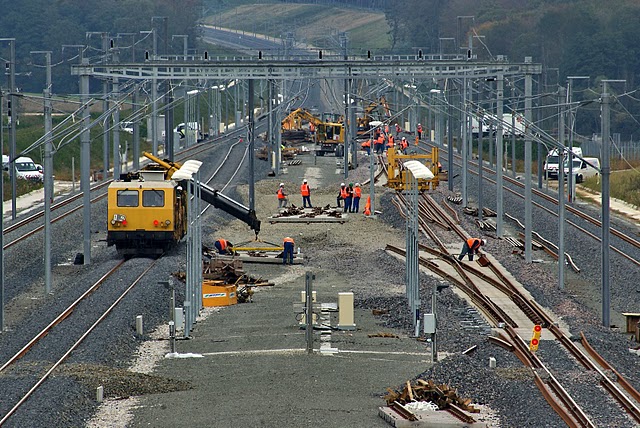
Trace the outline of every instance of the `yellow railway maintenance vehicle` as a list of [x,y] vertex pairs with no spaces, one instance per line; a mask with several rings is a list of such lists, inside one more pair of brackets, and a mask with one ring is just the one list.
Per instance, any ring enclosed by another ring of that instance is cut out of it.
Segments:
[[387,155],[388,164],[387,169],[387,187],[400,191],[407,190],[408,176],[408,170],[402,165],[406,161],[418,161],[422,163],[431,170],[434,176],[432,179],[418,179],[418,188],[420,191],[433,190],[439,185],[439,176],[441,173],[438,160],[439,150],[437,147],[431,147],[431,153],[423,154],[409,154],[405,155],[393,148],[389,148]]
[[[171,180],[172,175],[180,168],[181,164],[159,159],[150,154],[143,154],[154,162],[138,172],[123,174],[121,179],[110,184],[108,190],[108,217],[107,246],[115,245],[118,253],[124,256],[145,255],[160,255],[183,238],[187,230],[187,205],[188,201],[187,186],[194,186],[194,180]],[[260,222],[257,218],[255,212],[204,184],[199,182],[201,199],[244,221],[255,231],[257,238],[260,228]]]

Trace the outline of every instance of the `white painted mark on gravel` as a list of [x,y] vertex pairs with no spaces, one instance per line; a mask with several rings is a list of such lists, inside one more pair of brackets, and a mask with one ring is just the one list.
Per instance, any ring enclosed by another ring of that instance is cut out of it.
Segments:
[[201,354],[191,353],[179,354],[181,353],[166,353],[165,358],[183,359],[190,358],[201,358],[205,357]]

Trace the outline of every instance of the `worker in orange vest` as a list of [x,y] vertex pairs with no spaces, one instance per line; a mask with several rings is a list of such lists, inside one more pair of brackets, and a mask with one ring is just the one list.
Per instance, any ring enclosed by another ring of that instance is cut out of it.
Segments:
[[304,179],[302,184],[301,185],[300,189],[303,202],[303,208],[307,208],[307,203],[309,208],[313,208],[310,201],[310,188],[306,179]]
[[377,153],[382,154],[384,150],[384,146],[385,138],[383,134],[381,132],[380,134],[374,145],[375,145],[375,153]]
[[417,129],[417,135],[418,139],[422,139],[422,135],[423,129],[421,124],[419,123],[418,122]]
[[394,147],[395,141],[393,135],[389,134],[388,139],[387,146],[387,150]]
[[369,155],[370,154],[371,146],[371,140],[369,139],[361,144],[362,149]]
[[387,124],[385,124],[384,131],[386,135],[387,133],[387,136],[390,132],[389,125]]
[[295,245],[294,240],[290,237],[285,237],[283,241],[283,265],[287,265],[287,259],[291,265],[293,264],[293,260],[294,248]]
[[280,208],[287,207],[288,201],[287,195],[284,188],[284,183],[280,183],[279,188],[277,192],[278,204],[278,208]]
[[468,254],[469,261],[473,261],[474,254],[479,254],[480,247],[486,245],[486,240],[478,238],[470,238],[465,241],[463,245],[462,250],[458,258],[461,262],[465,255]]
[[371,198],[372,197],[368,196],[364,211],[364,215],[368,216],[371,215]]
[[402,130],[398,124],[397,122],[395,125],[396,135],[396,136],[402,132]]
[[356,213],[360,212],[359,211],[359,203],[361,198],[362,192],[360,187],[360,183],[355,183],[355,186],[353,190],[353,197],[352,208],[351,212]]
[[231,242],[221,238],[217,240],[214,244],[214,245],[217,250],[219,254],[233,254],[233,245]]
[[352,205],[353,189],[353,183],[349,183],[349,185],[347,186],[341,187],[341,196],[344,202],[343,212],[351,212]]
[[408,147],[408,143],[405,137],[402,137],[402,139],[400,145],[401,152],[404,154],[406,154],[406,150]]
[[338,195],[337,196],[337,207],[340,208],[341,206],[341,205],[340,201],[344,200],[343,194],[345,197],[346,195],[345,183],[341,183]]

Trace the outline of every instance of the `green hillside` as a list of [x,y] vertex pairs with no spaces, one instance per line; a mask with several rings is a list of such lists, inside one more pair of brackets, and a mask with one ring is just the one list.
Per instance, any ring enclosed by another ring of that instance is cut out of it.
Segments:
[[351,49],[360,50],[385,51],[391,47],[391,40],[389,34],[390,29],[382,12],[376,13],[354,9],[304,4],[256,4],[238,6],[220,13],[208,16],[204,21],[208,24],[276,37],[284,38],[288,32],[293,32],[296,42],[308,44],[324,48],[335,49],[339,47],[339,38],[341,33],[347,31],[349,38],[349,45]]

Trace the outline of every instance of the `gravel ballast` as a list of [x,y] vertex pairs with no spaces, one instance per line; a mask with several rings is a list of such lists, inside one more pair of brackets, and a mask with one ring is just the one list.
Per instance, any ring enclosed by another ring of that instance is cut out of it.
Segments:
[[[102,383],[113,411],[89,426],[111,426],[107,420],[128,420],[127,426],[174,426],[179,423],[194,426],[305,426],[322,422],[326,426],[387,426],[376,414],[387,387],[395,388],[418,377],[452,385],[463,395],[496,411],[493,427],[563,426],[536,388],[529,372],[514,355],[486,341],[490,325],[448,286],[437,293],[440,363],[429,364],[429,345],[411,338],[411,316],[404,295],[404,262],[383,250],[387,243],[404,247],[404,220],[391,203],[393,194],[378,186],[376,208],[382,212],[374,220],[353,213],[345,224],[270,224],[266,219],[277,207],[275,191],[279,182],[284,182],[294,204],[299,205],[298,187],[304,177],[309,178],[313,205],[334,204],[339,183],[344,180],[335,170],[335,159],[301,156],[302,165],[288,167],[286,175],[268,179],[266,162],[257,161],[256,210],[263,223],[261,240],[278,243],[289,234],[307,257],[304,266],[244,265],[248,273],[275,281],[275,287],[255,290],[254,303],[207,311],[188,341],[179,341],[178,352],[205,355],[185,360],[162,358],[167,351],[166,333],[152,333],[168,321],[169,292],[157,284],[184,268],[184,244],[174,250],[113,314],[34,396],[25,419],[17,415],[5,426],[84,426],[96,411],[95,386]],[[454,206],[460,213],[463,227],[472,235],[489,239],[486,250],[529,290],[539,304],[554,311],[575,335],[584,330],[589,342],[638,388],[637,357],[626,350],[634,345],[625,334],[600,327],[599,300],[599,244],[569,228],[567,232],[567,251],[583,272],[568,275],[566,290],[557,290],[557,264],[545,255],[534,254],[543,262],[528,264],[505,242],[478,230],[472,217],[462,214],[462,207]],[[19,346],[20,340],[45,322],[44,308],[61,306],[72,299],[77,289],[100,276],[99,268],[117,262],[116,251],[99,242],[107,228],[101,212],[107,205],[93,210],[96,237],[91,267],[56,266],[54,294],[32,302],[29,314],[19,314],[26,292],[16,294],[10,305],[15,322],[2,336],[0,351],[5,358]],[[320,301],[335,301],[337,292],[354,291],[358,331],[331,333],[331,346],[354,353],[308,356],[302,352],[305,337],[295,321],[291,303],[300,299],[305,271],[313,271]],[[595,376],[587,375],[560,347],[545,341],[538,354],[562,383],[576,398],[597,426],[635,427],[606,397]],[[612,313],[616,324],[621,325],[620,312],[638,312],[640,298],[635,291],[639,271],[612,253]],[[210,246],[221,236],[238,243],[252,239],[253,233],[243,223],[215,210],[208,210],[203,229],[203,243]],[[25,360],[0,377],[1,389],[18,392],[48,358],[48,350],[34,348]],[[62,238],[76,234],[81,215],[59,227],[61,248],[69,248],[61,259],[71,259],[82,245]],[[426,272],[420,273],[422,311],[430,312],[432,287],[446,285],[445,281]],[[156,354],[159,362],[144,374],[127,370],[141,354],[139,347],[145,342],[157,344],[142,353]],[[535,210],[533,229],[552,241],[557,238],[557,220]],[[507,211],[523,220],[524,202],[505,192]],[[440,232],[454,253],[460,247],[459,239],[449,232]],[[369,175],[366,165],[351,173],[349,181],[364,181]],[[485,207],[495,203],[495,191],[488,183],[484,188]],[[119,408],[128,396],[138,396],[131,414]],[[432,195],[438,203],[449,195],[446,181]],[[145,335],[135,334],[136,314],[145,316]],[[242,182],[229,196],[246,200],[247,188]],[[31,266],[25,282],[38,283],[38,269]],[[368,338],[368,333],[393,332],[398,338]],[[507,233],[514,235],[517,227],[506,221]],[[489,357],[497,358],[497,369],[489,369]],[[12,394],[8,394],[0,413],[5,414]],[[213,167],[219,154],[203,159]],[[15,254],[16,260],[23,261],[34,255]],[[467,356],[460,353],[474,345],[478,347]],[[478,188],[471,175],[471,195]],[[373,316],[373,308],[387,313]],[[179,286],[178,303],[184,299]]]

